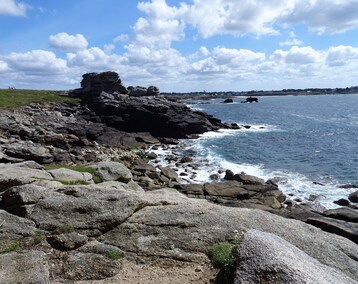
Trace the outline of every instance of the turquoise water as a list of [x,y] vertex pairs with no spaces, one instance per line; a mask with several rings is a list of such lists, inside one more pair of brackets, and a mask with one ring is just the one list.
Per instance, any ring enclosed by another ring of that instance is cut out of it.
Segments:
[[[349,184],[358,184],[358,95],[323,95],[321,96],[303,96],[259,97],[259,103],[247,104],[239,103],[243,98],[236,98],[233,104],[221,104],[222,98],[209,101],[194,102],[191,106],[200,109],[221,119],[226,122],[233,122],[253,126],[249,129],[206,134],[200,139],[191,142],[191,150],[195,150],[200,156],[208,158],[213,167],[229,168],[235,171],[243,171],[266,178],[277,176],[285,178],[286,182],[280,185],[280,189],[305,199],[311,194],[321,195],[320,202],[327,207],[333,207],[332,202],[338,198],[346,197],[352,190],[340,189],[338,185]],[[318,182],[323,185],[313,184]]]

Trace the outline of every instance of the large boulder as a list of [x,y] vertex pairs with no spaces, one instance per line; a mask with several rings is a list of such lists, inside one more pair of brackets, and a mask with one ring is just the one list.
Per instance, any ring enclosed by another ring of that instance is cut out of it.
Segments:
[[70,183],[71,182],[76,182],[93,183],[93,178],[91,174],[86,172],[80,172],[73,170],[65,168],[58,168],[60,169],[48,170],[48,171],[53,177],[54,179],[58,181]]
[[358,191],[354,191],[356,192],[351,193],[348,198],[351,202],[356,203],[358,203]]
[[316,259],[313,258],[297,247],[276,235],[255,230],[249,230],[246,234],[244,239],[238,248],[238,257],[239,261],[237,267],[234,283],[239,284],[274,283],[292,283],[296,284],[303,283],[357,283],[356,281],[338,270],[323,264]]
[[201,199],[190,199],[172,189],[164,189],[138,194],[146,205],[134,213],[124,222],[98,239],[103,242],[119,247],[123,251],[136,252],[142,259],[153,260],[160,258],[199,262],[205,259],[208,248],[215,243],[235,240],[236,232],[245,232],[251,229],[255,229],[277,235],[293,245],[321,263],[340,270],[353,279],[358,279],[357,263],[358,255],[358,247],[350,240],[331,234],[299,221],[288,219],[259,210],[226,207],[213,204]]
[[118,162],[100,162],[98,165],[97,172],[96,172],[100,178],[104,181],[114,181],[129,182],[133,178],[132,174],[128,168],[123,164]]

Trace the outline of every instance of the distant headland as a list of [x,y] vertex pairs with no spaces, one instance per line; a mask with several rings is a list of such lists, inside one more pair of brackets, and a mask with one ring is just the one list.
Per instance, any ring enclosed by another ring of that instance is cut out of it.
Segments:
[[295,89],[272,90],[268,91],[259,90],[245,91],[237,91],[215,92],[208,92],[204,91],[200,92],[162,92],[161,94],[168,97],[180,97],[180,99],[191,98],[197,98],[201,99],[210,98],[222,98],[240,96],[283,96],[292,95],[296,96],[300,95],[325,95],[348,94],[354,94],[358,93],[358,86],[351,86],[353,87],[341,88],[317,88]]

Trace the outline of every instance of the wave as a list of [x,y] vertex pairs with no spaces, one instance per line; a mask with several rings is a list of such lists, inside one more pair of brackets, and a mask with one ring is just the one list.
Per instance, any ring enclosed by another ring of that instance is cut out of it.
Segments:
[[[241,164],[230,161],[226,159],[213,149],[205,147],[198,138],[198,140],[183,140],[181,146],[160,147],[153,151],[159,156],[153,164],[155,166],[169,166],[177,170],[178,175],[185,174],[182,177],[184,183],[203,183],[211,181],[211,175],[218,175],[223,179],[225,175],[225,171],[229,169],[235,173],[245,172],[250,175],[256,176],[266,180],[278,177],[280,181],[279,188],[289,199],[305,203],[310,203],[310,197],[315,196],[315,202],[327,208],[335,208],[340,207],[332,202],[347,195],[352,191],[348,189],[339,188],[340,183],[333,179],[314,181],[302,174],[283,170],[274,170],[266,168],[260,164]],[[176,160],[169,161],[165,158],[174,154],[179,158],[187,155],[193,158],[192,164],[196,164],[195,170],[185,165],[179,165]],[[202,135],[201,139],[209,139],[217,137],[218,133],[213,132]],[[233,135],[239,131],[225,130],[218,134]]]
[[211,139],[220,138],[226,136],[231,136],[240,135],[240,133],[245,133],[250,132],[248,133],[257,132],[262,132],[283,131],[273,125],[263,124],[250,125],[248,128],[244,127],[245,124],[243,124],[237,123],[242,126],[240,129],[220,129],[216,131],[210,131],[199,135],[199,140],[202,139]]

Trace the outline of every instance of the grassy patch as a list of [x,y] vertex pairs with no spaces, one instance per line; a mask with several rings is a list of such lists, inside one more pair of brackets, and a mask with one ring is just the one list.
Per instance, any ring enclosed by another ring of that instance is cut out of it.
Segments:
[[121,251],[114,249],[115,250],[108,251],[106,254],[107,257],[112,260],[117,260],[123,258],[123,253]]
[[13,108],[22,106],[27,105],[31,103],[50,102],[66,103],[73,104],[79,104],[81,99],[66,97],[68,96],[60,96],[60,91],[36,90],[22,90],[18,89],[14,90],[8,89],[0,89],[0,108]]
[[41,243],[44,239],[45,237],[43,232],[39,230],[36,230],[33,238],[35,244],[37,244]]
[[233,283],[235,270],[236,258],[237,260],[236,251],[236,245],[229,243],[221,242],[223,243],[218,243],[211,246],[208,251],[208,255],[213,265],[221,270],[219,275],[220,279],[220,283]]
[[102,181],[100,177],[96,174],[96,169],[88,166],[76,165],[69,166],[59,165],[46,165],[45,168],[46,170],[50,170],[62,168],[65,168],[80,172],[86,172],[91,174],[95,183],[101,183]]
[[71,224],[66,224],[62,227],[62,231],[65,233],[70,233],[75,232],[75,227]]
[[5,253],[16,252],[20,250],[21,246],[20,247],[20,243],[17,239],[16,241],[12,241],[7,244],[6,245],[1,251],[1,253]]
[[84,180],[80,180],[68,181],[63,181],[57,180],[60,182],[65,185],[89,185],[90,183]]

